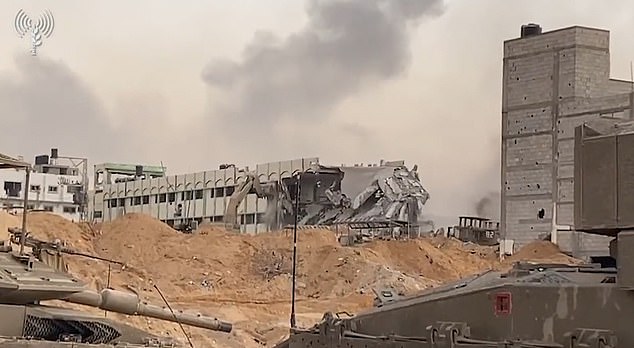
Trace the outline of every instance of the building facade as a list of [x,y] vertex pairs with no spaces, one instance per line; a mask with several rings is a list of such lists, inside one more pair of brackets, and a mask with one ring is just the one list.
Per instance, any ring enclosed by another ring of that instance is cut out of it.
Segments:
[[0,170],[0,180],[3,190],[0,194],[0,208],[10,210],[23,207],[24,190],[28,188],[28,210],[38,210],[51,212],[62,216],[70,220],[77,221],[81,220],[81,204],[78,196],[84,178],[78,168],[62,164],[55,163],[49,160],[48,156],[39,156],[30,175],[29,187],[25,188],[25,173],[23,169],[12,169]]
[[561,249],[580,257],[608,255],[608,238],[575,232],[573,227],[574,215],[574,129],[585,122],[600,119],[630,120],[633,103],[633,87],[632,82],[610,79],[609,31],[576,26],[542,33],[538,25],[523,26],[521,38],[504,41],[502,121],[501,237],[504,241],[503,245],[516,249],[536,239],[543,239],[554,234]]
[[[241,169],[231,165],[223,165],[220,169],[189,174],[164,176],[144,179],[138,176],[135,180],[117,182],[107,181],[100,183],[98,187],[89,193],[89,214],[94,222],[110,221],[129,213],[144,213],[156,218],[172,226],[177,225],[189,218],[199,222],[223,223],[223,219],[229,199],[238,184],[245,180],[249,171],[249,167]],[[264,215],[267,210],[267,199],[258,197],[256,193],[249,193],[238,207],[238,213],[241,231],[247,233],[256,233],[270,231],[270,226],[264,222]],[[254,171],[261,183],[277,182],[291,177],[295,174],[307,170],[311,165],[319,162],[319,158],[304,158],[295,160],[258,164]]]

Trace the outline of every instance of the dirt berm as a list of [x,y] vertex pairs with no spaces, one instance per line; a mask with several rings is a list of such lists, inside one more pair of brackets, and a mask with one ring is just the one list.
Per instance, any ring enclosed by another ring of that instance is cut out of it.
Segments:
[[[63,240],[75,248],[126,263],[126,269],[87,259],[73,256],[68,258],[69,270],[99,290],[106,286],[137,291],[144,299],[163,305],[153,285],[157,285],[173,307],[197,310],[234,323],[234,332],[229,335],[187,328],[195,344],[216,347],[257,347],[262,343],[273,344],[287,334],[290,305],[292,238],[291,232],[277,232],[254,235],[233,234],[212,226],[201,226],[198,234],[188,235],[179,233],[157,220],[142,214],[129,214],[113,222],[95,226],[73,223],[50,213],[31,213],[28,218],[28,230],[42,238]],[[354,247],[342,247],[331,230],[301,230],[298,239],[298,320],[300,325],[308,326],[319,320],[325,311],[341,311],[356,312],[372,305],[372,288],[390,286],[404,293],[410,293],[488,269],[506,267],[509,262],[524,259],[560,262],[565,257],[553,244],[534,244],[529,251],[519,251],[512,260],[500,263],[491,249],[444,238],[426,238],[404,241],[377,241]],[[108,314],[159,334],[184,337],[177,325],[160,321]],[[0,227],[18,223],[20,217],[0,215]]]

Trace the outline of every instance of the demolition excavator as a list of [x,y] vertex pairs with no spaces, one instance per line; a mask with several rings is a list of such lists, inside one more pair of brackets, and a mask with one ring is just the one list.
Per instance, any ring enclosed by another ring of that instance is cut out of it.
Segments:
[[377,347],[422,348],[517,348],[521,347],[562,348],[601,348],[634,347],[634,332],[630,320],[634,312],[634,198],[634,130],[627,134],[603,134],[583,126],[576,129],[575,156],[575,230],[586,232],[585,236],[597,235],[612,239],[609,253],[616,261],[617,267],[604,268],[597,264],[546,264],[516,263],[509,271],[489,271],[408,297],[399,297],[388,291],[380,291],[374,307],[357,315],[342,313],[326,313],[318,324],[308,329],[292,328],[288,339],[278,344],[278,348],[332,348],[336,347],[359,348]]
[[227,204],[224,219],[225,229],[232,231],[239,231],[241,225],[238,221],[238,209],[241,204],[249,193],[255,193],[258,198],[267,198],[272,203],[269,209],[274,208],[276,203],[281,204],[283,211],[292,211],[292,207],[289,199],[285,199],[288,195],[288,191],[284,185],[278,185],[278,183],[268,183],[262,184],[256,174],[252,173],[247,173],[242,181],[238,185],[233,193],[230,197]]

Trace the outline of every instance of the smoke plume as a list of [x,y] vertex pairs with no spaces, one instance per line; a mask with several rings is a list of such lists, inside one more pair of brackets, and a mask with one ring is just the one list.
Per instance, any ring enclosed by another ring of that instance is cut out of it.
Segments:
[[307,8],[308,22],[302,30],[281,40],[267,32],[259,32],[244,50],[241,61],[214,60],[204,70],[202,76],[205,83],[229,94],[222,100],[230,100],[226,105],[220,105],[225,122],[242,127],[249,124],[254,129],[273,124],[286,116],[304,121],[324,118],[333,107],[368,83],[393,78],[405,70],[409,62],[409,41],[408,28],[423,19],[440,15],[445,10],[441,0],[311,0]]
[[490,192],[479,200],[476,205],[476,212],[478,216],[492,219],[499,220],[500,216],[500,209],[501,205],[500,200],[500,192]]
[[0,73],[0,102],[2,106],[4,135],[0,138],[0,151],[12,155],[24,155],[26,161],[33,161],[28,156],[48,153],[50,148],[59,148],[60,155],[69,156],[89,157],[91,164],[102,161],[112,161],[139,160],[138,155],[130,152],[129,148],[144,149],[145,144],[152,142],[153,138],[149,133],[140,131],[152,123],[146,122],[148,117],[161,116],[158,112],[148,113],[144,112],[154,100],[146,101],[137,97],[128,103],[119,103],[115,109],[118,113],[130,116],[133,120],[118,128],[111,123],[108,111],[101,100],[83,80],[66,63],[45,58],[20,55],[15,58],[16,71],[12,73]]

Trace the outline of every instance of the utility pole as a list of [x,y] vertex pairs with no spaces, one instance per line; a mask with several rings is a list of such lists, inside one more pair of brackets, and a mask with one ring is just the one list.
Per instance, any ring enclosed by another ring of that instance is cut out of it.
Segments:
[[294,216],[293,239],[293,245],[292,268],[292,289],[291,308],[290,325],[293,330],[296,326],[295,298],[296,288],[296,275],[297,253],[297,229],[298,225],[299,205],[300,189],[301,179],[301,175],[302,174],[298,173],[296,183],[295,212]]

